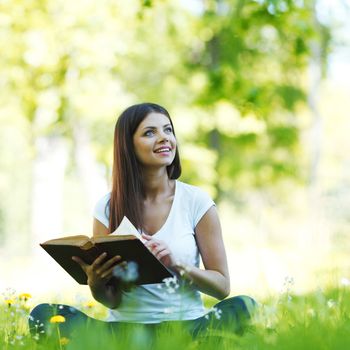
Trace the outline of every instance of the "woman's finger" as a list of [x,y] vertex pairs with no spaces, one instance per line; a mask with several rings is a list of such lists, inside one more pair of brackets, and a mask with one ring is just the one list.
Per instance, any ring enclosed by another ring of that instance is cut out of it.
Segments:
[[156,254],[157,259],[160,260],[164,257],[170,255],[170,251],[166,249],[162,251],[160,251],[160,252]]
[[92,268],[96,268],[97,267],[102,263],[105,258],[106,258],[107,254],[105,251],[104,253],[103,253],[95,259],[93,263],[91,265]]
[[86,263],[80,258],[76,256],[72,256],[72,260],[79,264],[84,271],[86,271],[86,269],[89,265]]
[[114,275],[113,272],[117,265],[118,266],[122,266],[120,267],[125,268],[127,264],[127,262],[126,261],[122,261],[122,262],[116,265],[111,267],[105,271],[101,274],[101,278],[105,279],[108,278],[108,279],[112,277]]
[[160,243],[152,241],[149,241],[145,243],[145,246],[152,251],[157,247],[161,244]]
[[115,256],[107,261],[107,262],[103,264],[102,269],[106,270],[107,269],[111,267],[111,266],[116,264],[116,263],[122,259],[123,258],[119,255],[118,255],[116,256]]
[[148,235],[144,233],[143,232],[141,236],[145,239],[147,240],[147,241],[152,239],[152,236]]
[[168,248],[164,247],[166,246],[159,245],[157,246],[152,249],[152,253],[155,255],[156,255],[161,251]]
[[102,279],[108,279],[112,278],[113,274],[114,267],[113,267],[108,270],[102,273],[101,276]]
[[159,241],[153,238],[149,238],[144,244],[146,245],[159,243]]

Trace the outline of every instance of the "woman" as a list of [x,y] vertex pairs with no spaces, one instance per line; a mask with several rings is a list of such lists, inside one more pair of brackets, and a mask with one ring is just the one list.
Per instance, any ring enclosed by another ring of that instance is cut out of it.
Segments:
[[[209,313],[204,309],[199,291],[221,300],[230,294],[230,280],[220,224],[215,205],[208,195],[200,189],[177,180],[181,173],[181,166],[173,124],[168,112],[161,106],[149,102],[128,107],[120,116],[115,127],[114,142],[114,158],[112,178],[112,191],[106,195],[97,203],[94,214],[93,236],[108,235],[117,228],[125,215],[141,233],[146,245],[160,261],[178,276],[178,281],[169,290],[162,284],[141,285],[130,288],[113,274],[116,265],[124,264],[122,257],[118,256],[106,261],[104,253],[89,265],[77,257],[72,257],[87,274],[88,284],[95,299],[109,308],[109,327],[124,323],[135,323],[154,324],[181,320],[194,336],[209,326],[216,328],[230,326],[234,332],[241,332],[245,322],[250,316],[250,308],[256,304],[251,298],[243,296],[227,299],[217,304],[214,313]],[[66,321],[62,326],[67,332],[74,322],[101,322],[90,318],[74,308],[63,306],[58,310],[47,304],[42,304],[32,311],[31,329],[38,318],[45,329],[45,320],[55,312],[65,316]],[[199,255],[203,261],[204,269],[199,268]]]

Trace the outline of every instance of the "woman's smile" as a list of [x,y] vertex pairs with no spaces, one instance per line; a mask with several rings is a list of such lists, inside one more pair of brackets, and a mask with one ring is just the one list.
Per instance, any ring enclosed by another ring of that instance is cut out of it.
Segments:
[[156,149],[154,152],[161,155],[162,156],[166,156],[170,155],[171,151],[171,148],[169,147],[163,147]]

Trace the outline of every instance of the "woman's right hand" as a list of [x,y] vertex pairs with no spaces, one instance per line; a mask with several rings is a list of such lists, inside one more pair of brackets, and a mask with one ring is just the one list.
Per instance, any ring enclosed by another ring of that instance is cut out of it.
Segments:
[[107,284],[107,283],[113,276],[113,270],[118,262],[121,262],[122,258],[118,255],[106,261],[105,260],[108,253],[103,253],[98,257],[97,257],[91,265],[86,263],[80,258],[76,256],[72,256],[72,260],[78,263],[86,274],[87,278],[88,285],[92,288],[98,288]]

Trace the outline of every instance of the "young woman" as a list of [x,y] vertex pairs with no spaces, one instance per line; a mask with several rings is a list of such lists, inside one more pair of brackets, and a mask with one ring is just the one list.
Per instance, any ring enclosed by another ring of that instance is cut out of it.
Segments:
[[[168,291],[164,283],[129,287],[113,274],[116,265],[125,263],[119,255],[107,261],[103,253],[90,266],[77,257],[72,257],[85,272],[88,278],[88,284],[95,299],[109,308],[109,326],[116,327],[123,323],[133,323],[154,324],[181,320],[194,336],[209,327],[231,327],[234,332],[241,332],[245,322],[250,316],[250,311],[255,305],[254,300],[245,296],[241,296],[225,299],[230,294],[230,280],[220,224],[215,204],[207,194],[198,188],[177,180],[181,174],[180,159],[173,124],[168,112],[161,106],[151,103],[144,103],[129,107],[120,116],[115,127],[114,142],[114,158],[112,180],[112,190],[97,203],[94,214],[93,232],[95,236],[111,234],[117,227],[125,215],[141,233],[146,245],[160,261],[178,276],[178,280]],[[48,319],[54,313],[63,315],[67,321],[62,326],[67,331],[78,321],[101,322],[90,318],[74,308],[63,306],[59,309],[53,305],[41,304],[32,311],[30,324],[32,330],[35,324],[42,323],[44,329]],[[210,313],[203,307],[200,292],[207,294],[221,300],[215,307],[215,313]],[[201,257],[204,269],[199,268],[199,257]]]

